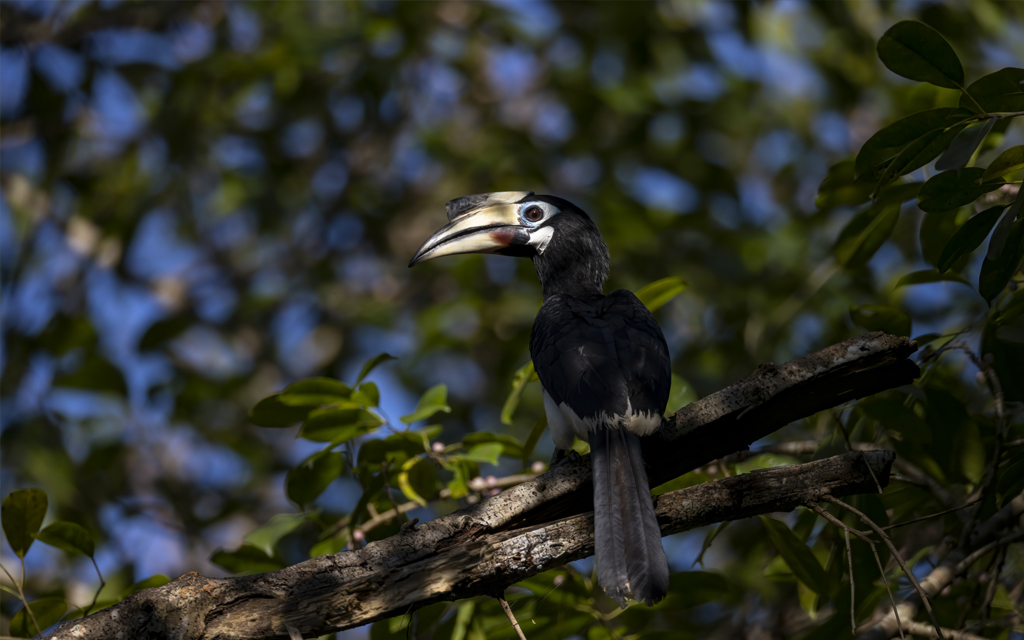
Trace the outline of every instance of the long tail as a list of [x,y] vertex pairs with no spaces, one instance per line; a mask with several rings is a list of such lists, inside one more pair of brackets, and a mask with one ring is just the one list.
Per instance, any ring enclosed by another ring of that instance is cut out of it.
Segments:
[[627,595],[648,605],[663,599],[667,592],[669,572],[642,458],[639,437],[621,428],[598,428],[590,433],[595,512],[595,552],[598,581],[608,595],[625,608]]

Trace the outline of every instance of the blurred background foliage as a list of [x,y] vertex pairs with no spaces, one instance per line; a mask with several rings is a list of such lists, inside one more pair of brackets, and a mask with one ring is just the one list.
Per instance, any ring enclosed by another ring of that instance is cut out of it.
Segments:
[[[986,356],[1003,384],[1011,441],[1021,440],[1022,329],[1005,310],[1024,307],[1014,274],[989,307],[977,288],[985,250],[947,261],[962,279],[895,286],[905,275],[937,266],[944,246],[974,211],[1009,203],[1014,191],[1002,188],[958,210],[924,214],[913,200],[894,210],[879,246],[861,254],[836,242],[869,194],[850,180],[853,156],[876,131],[913,112],[958,105],[960,91],[900,78],[878,62],[876,42],[897,20],[914,19],[938,30],[961,56],[968,81],[1024,61],[1024,3],[839,1],[596,3],[512,2],[22,2],[0,3],[0,175],[2,493],[37,486],[49,495],[49,518],[77,522],[95,538],[95,560],[107,581],[99,600],[110,601],[152,575],[264,570],[392,534],[402,518],[353,532],[395,503],[415,502],[408,517],[431,518],[483,497],[550,457],[551,439],[529,440],[542,406],[537,384],[528,384],[508,425],[500,417],[517,372],[529,362],[527,343],[541,293],[529,261],[474,255],[405,268],[416,247],[444,221],[444,201],[473,192],[526,189],[568,197],[598,221],[614,260],[609,287],[635,290],[664,277],[680,277],[688,286],[658,311],[677,373],[675,406],[735,382],[766,360],[785,361],[877,326],[920,335],[958,333],[972,351]],[[634,606],[620,615],[593,587],[590,560],[536,577],[509,594],[528,637],[608,637],[659,631],[666,637],[835,637],[849,633],[841,535],[804,510],[785,520],[829,572],[817,592],[796,579],[758,521],[732,523],[702,556],[707,571],[674,574],[671,598],[655,609]],[[855,502],[879,521],[906,520],[960,504],[976,491],[992,456],[996,425],[990,393],[967,356],[958,350],[931,362],[920,384],[789,426],[762,444],[806,440],[821,455],[842,450],[843,437],[894,447],[922,476]],[[297,440],[295,428],[259,429],[246,414],[259,400],[304,377],[327,376],[353,384],[366,360],[383,351],[399,358],[376,365],[358,391],[314,388],[373,416],[332,453],[319,453],[338,431]],[[482,597],[344,633],[343,637],[507,637],[512,633],[496,602]],[[27,595],[89,604],[99,583],[90,559],[38,544],[25,558]],[[988,637],[1021,638],[1020,545],[1002,556]],[[926,571],[936,544],[963,524],[952,514],[898,530],[897,543]],[[864,620],[885,595],[868,551],[855,548],[858,615]],[[944,596],[949,626],[982,618],[976,575]],[[989,129],[971,163],[982,168],[1024,136],[1008,118]],[[690,569],[709,532],[697,531],[665,539],[673,569]],[[768,453],[735,466],[720,465],[690,474],[687,483],[795,459]],[[1021,489],[1007,470],[989,511]],[[1018,441],[997,470],[1024,469]],[[3,631],[21,603],[4,597]],[[17,575],[19,560],[4,546],[2,563]],[[907,178],[921,182],[937,171],[929,164]],[[902,596],[908,586],[894,570],[887,577]],[[398,419],[422,409],[409,432]]]

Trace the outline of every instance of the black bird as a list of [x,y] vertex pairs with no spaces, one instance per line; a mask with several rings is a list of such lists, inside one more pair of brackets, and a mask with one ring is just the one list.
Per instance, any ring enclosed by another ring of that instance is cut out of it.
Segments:
[[602,294],[609,267],[609,252],[599,230],[585,212],[562,198],[530,192],[497,192],[460,197],[446,203],[449,224],[432,235],[414,255],[409,266],[441,256],[465,253],[491,253],[532,258],[542,286],[544,302],[533,324],[530,346],[532,360],[544,390],[544,405],[557,456],[571,449],[575,437],[588,441],[591,446],[595,517],[595,551],[598,579],[607,594],[625,608],[627,596],[650,605],[666,596],[669,574],[639,441],[659,429],[670,389],[670,361],[666,341],[652,314],[634,294],[624,289]]

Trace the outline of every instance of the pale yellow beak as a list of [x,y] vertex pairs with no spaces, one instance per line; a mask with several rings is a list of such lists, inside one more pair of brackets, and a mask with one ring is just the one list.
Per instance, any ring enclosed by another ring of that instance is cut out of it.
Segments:
[[517,203],[527,197],[531,196],[533,192],[496,192],[458,198],[449,202],[447,206],[450,223],[433,234],[417,251],[409,263],[410,267],[421,262],[443,256],[471,253],[495,253],[514,245],[525,245],[531,240],[528,228],[520,225]]

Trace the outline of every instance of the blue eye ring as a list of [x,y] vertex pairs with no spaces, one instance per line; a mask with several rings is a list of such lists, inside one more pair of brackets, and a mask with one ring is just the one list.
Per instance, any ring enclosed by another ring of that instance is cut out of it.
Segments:
[[521,214],[524,220],[531,222],[538,222],[544,218],[544,210],[539,206],[534,204],[525,208]]

